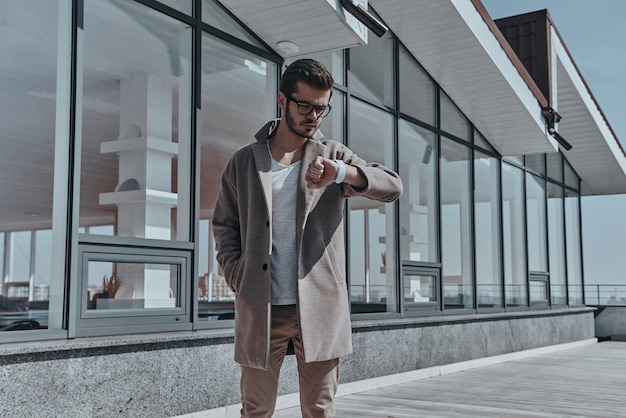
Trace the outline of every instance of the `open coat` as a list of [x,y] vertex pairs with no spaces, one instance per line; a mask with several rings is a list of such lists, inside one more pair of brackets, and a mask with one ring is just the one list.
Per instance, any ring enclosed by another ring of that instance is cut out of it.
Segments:
[[[379,164],[366,162],[341,143],[327,140],[317,130],[315,138],[306,141],[298,181],[297,208],[283,216],[295,217],[298,248],[298,304],[302,342],[306,362],[321,361],[337,358],[352,352],[350,312],[345,273],[345,256],[343,222],[343,203],[347,196],[363,196],[383,202],[391,202],[398,198],[403,190],[399,175]],[[224,171],[212,221],[217,250],[217,257],[227,283],[235,293],[235,362],[245,366],[267,370],[269,355],[269,339],[271,312],[270,257],[272,245],[272,191],[271,160],[266,142],[274,133],[280,121],[276,120],[265,125],[256,135],[257,142],[244,147],[237,151],[228,163]],[[323,189],[307,189],[305,178],[306,169],[317,156],[340,160],[357,167],[367,180],[367,187],[359,191],[347,184],[332,184]]]

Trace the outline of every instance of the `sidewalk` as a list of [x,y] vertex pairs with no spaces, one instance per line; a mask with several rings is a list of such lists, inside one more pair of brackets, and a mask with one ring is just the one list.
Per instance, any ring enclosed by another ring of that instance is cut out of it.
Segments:
[[[340,385],[336,401],[336,418],[383,417],[387,418],[450,417],[626,417],[626,342],[607,342],[597,343],[594,339],[578,342],[524,351],[361,381]],[[274,418],[300,418],[297,394],[280,396]],[[188,418],[239,417],[239,404],[182,416]]]

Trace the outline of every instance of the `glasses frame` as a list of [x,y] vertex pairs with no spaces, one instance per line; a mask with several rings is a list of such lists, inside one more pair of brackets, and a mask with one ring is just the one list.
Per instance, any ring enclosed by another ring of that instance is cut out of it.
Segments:
[[[308,102],[304,101],[300,101],[295,99],[290,95],[284,92],[283,93],[288,101],[291,101],[297,104],[297,110],[300,115],[306,116],[310,115],[314,110],[315,112],[316,118],[324,118],[330,114],[332,107],[330,104],[323,106],[314,105]],[[306,109],[306,107],[310,107],[308,112],[302,110],[303,105]]]

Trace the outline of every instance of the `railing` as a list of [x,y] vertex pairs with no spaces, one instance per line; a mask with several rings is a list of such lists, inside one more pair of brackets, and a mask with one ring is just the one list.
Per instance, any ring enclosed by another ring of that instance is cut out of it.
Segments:
[[587,305],[619,305],[626,306],[626,284],[598,284],[596,285],[585,285],[585,300]]

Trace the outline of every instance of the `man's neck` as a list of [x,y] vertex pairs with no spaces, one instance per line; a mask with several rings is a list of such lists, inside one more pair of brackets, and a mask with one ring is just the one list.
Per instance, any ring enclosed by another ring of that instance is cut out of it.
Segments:
[[274,159],[280,163],[285,165],[289,165],[301,160],[304,148],[307,138],[302,137],[295,134],[287,127],[285,121],[281,121],[274,136],[269,141],[269,147]]

